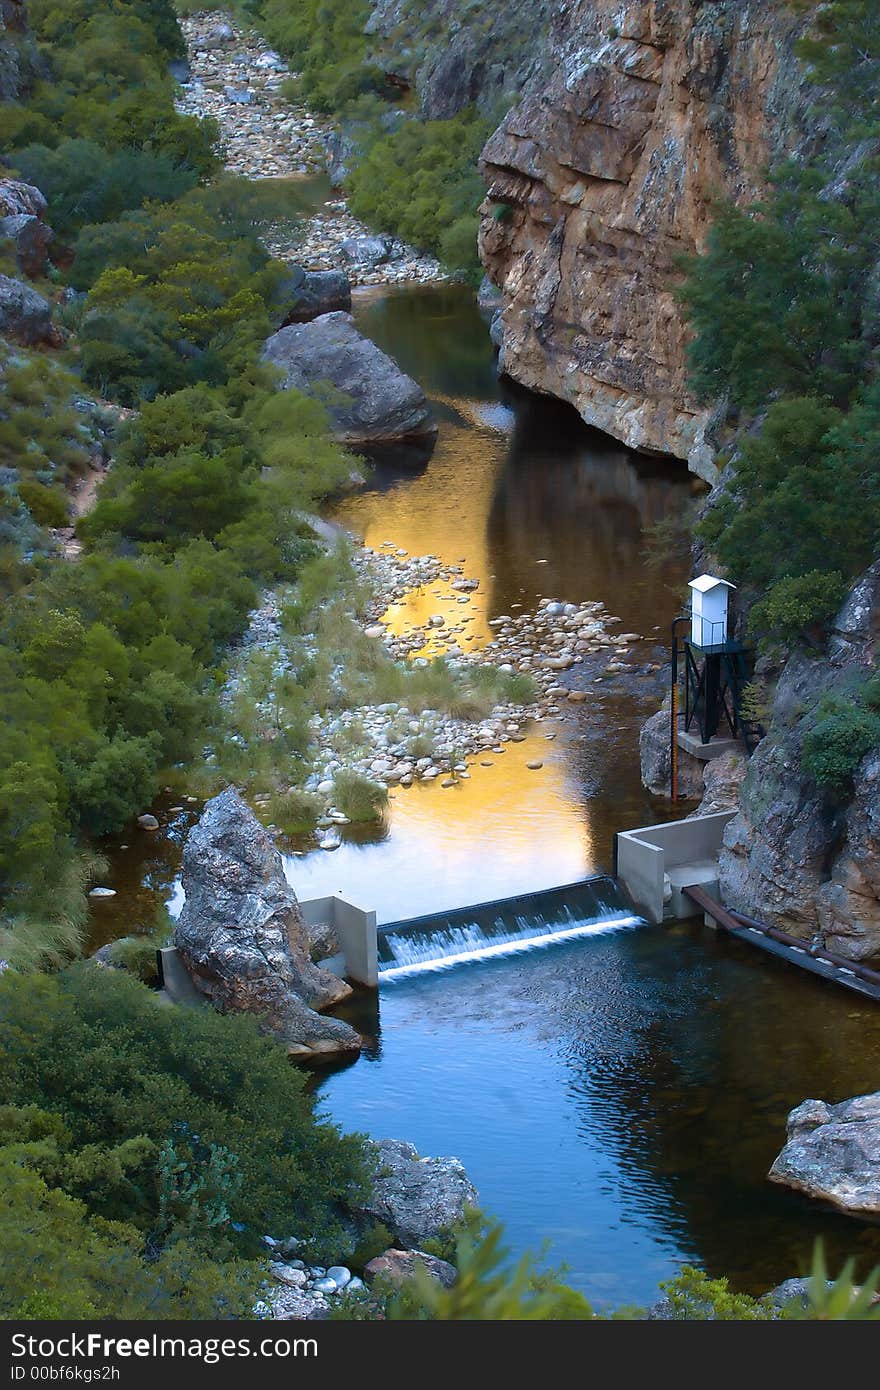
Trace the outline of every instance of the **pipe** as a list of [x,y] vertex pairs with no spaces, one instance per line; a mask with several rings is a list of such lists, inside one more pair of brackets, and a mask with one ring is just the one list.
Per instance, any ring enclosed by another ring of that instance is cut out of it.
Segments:
[[815,958],[823,960],[832,965],[849,970],[858,977],[880,987],[880,973],[863,964],[838,957],[820,947],[811,947],[807,943],[784,932],[777,928],[767,925],[738,912],[730,911],[729,915],[744,926],[758,930],[783,944],[803,950]]

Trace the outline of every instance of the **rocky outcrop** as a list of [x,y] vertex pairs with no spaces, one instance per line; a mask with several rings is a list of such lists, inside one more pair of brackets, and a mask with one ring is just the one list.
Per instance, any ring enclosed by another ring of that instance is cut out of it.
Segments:
[[703,764],[703,794],[700,806],[690,815],[697,817],[738,809],[739,793],[748,768],[747,754],[744,747],[741,752],[728,752]]
[[[671,696],[667,693],[661,708],[645,722],[640,731],[639,742],[641,773],[643,784],[653,795],[669,797],[671,793],[671,740],[670,736]],[[685,800],[699,798],[703,793],[703,764],[686,752],[679,750],[677,769],[678,795]]]
[[263,358],[282,370],[282,388],[292,388],[321,400],[328,410],[333,433],[338,441],[354,447],[398,443],[430,437],[436,433],[436,426],[422,389],[393,360],[357,331],[350,315],[340,312],[322,315],[308,323],[283,327],[266,341]]
[[831,1105],[819,1100],[808,1100],[791,1112],[787,1122],[787,1142],[768,1173],[771,1181],[790,1187],[834,1206],[845,1213],[857,1216],[880,1216],[880,1091]]
[[743,201],[755,195],[766,163],[796,139],[804,100],[791,46],[801,20],[774,0],[721,0],[697,6],[681,0],[577,0],[558,11],[552,34],[552,75],[533,80],[483,149],[483,168],[489,191],[482,209],[480,241],[483,264],[505,294],[501,355],[502,369],[525,386],[572,402],[585,421],[636,449],[674,454],[704,478],[714,478],[713,450],[706,441],[711,420],[690,395],[686,379],[686,330],[674,296],[677,257],[701,246],[711,222],[711,200],[721,192]]
[[351,993],[350,986],[311,962],[309,938],[294,893],[284,877],[282,861],[269,836],[235,790],[231,787],[208,802],[202,816],[186,837],[183,854],[182,879],[186,900],[175,929],[174,944],[197,989],[221,1012],[255,1014],[263,1029],[283,1041],[292,1055],[303,1057],[358,1051],[360,1037],[343,1021],[320,1016],[316,1011],[337,1003]]
[[546,0],[512,0],[487,12],[484,6],[463,4],[461,0],[374,0],[365,29],[368,39],[368,61],[383,68],[394,86],[417,91],[421,113],[428,119],[446,119],[473,105],[489,113],[506,108],[526,81],[547,70],[552,60],[552,48],[548,40],[553,16],[564,8]]
[[25,182],[8,178],[0,178],[0,239],[13,241],[18,266],[22,273],[34,279],[45,271],[48,260],[48,247],[53,235],[51,229],[43,220],[47,207],[46,199],[38,188]]
[[45,298],[23,282],[5,275],[0,275],[0,334],[24,346],[31,346],[41,343],[59,345],[60,337],[52,322],[51,306]]
[[291,265],[290,275],[281,288],[285,313],[284,326],[306,322],[330,312],[347,311],[351,309],[351,282],[343,270],[310,271],[299,265]]
[[469,1180],[461,1162],[455,1157],[436,1157],[420,1158],[414,1145],[401,1140],[384,1139],[371,1145],[374,1161],[370,1195],[357,1207],[358,1215],[385,1224],[400,1245],[407,1249],[416,1250],[427,1241],[444,1234],[463,1217],[466,1208],[477,1204],[477,1192]]
[[416,1250],[401,1250],[390,1248],[365,1265],[364,1274],[368,1284],[381,1280],[398,1287],[410,1280],[418,1269],[446,1289],[456,1282],[457,1272],[453,1265],[435,1256]]
[[880,955],[880,749],[867,754],[855,772],[853,798],[843,805],[824,795],[801,766],[802,743],[813,711],[823,695],[835,692],[846,694],[858,680],[874,672],[880,624],[880,562],[871,567],[855,587],[837,618],[825,654],[795,653],[784,666],[772,698],[768,733],[752,756],[740,793],[739,812],[726,829],[719,867],[719,883],[723,901],[730,907],[855,961]]

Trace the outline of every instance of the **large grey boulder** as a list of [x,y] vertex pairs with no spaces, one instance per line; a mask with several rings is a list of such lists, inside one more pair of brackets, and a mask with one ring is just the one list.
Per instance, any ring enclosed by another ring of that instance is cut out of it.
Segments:
[[880,1216],[880,1091],[831,1105],[819,1100],[807,1100],[789,1114],[787,1125],[787,1142],[769,1170],[770,1180],[831,1204],[846,1214]]
[[0,334],[25,346],[31,346],[42,342],[57,343],[58,336],[51,320],[51,306],[46,299],[20,280],[0,274]]
[[0,178],[0,217],[23,215],[33,215],[42,219],[47,209],[47,200],[39,188],[23,181],[10,178]]
[[350,315],[336,311],[305,323],[282,328],[265,342],[263,359],[282,369],[282,389],[293,388],[322,401],[327,408],[334,436],[341,442],[355,447],[396,443],[433,435],[437,430],[422,389],[383,351],[357,331]]
[[371,1144],[374,1161],[370,1195],[360,1203],[358,1210],[360,1214],[385,1225],[392,1233],[397,1243],[407,1249],[417,1249],[427,1241],[441,1235],[462,1219],[467,1207],[477,1205],[478,1195],[459,1159],[450,1156],[420,1158],[413,1144],[400,1140],[386,1139]]
[[308,934],[294,893],[284,876],[281,858],[267,833],[233,787],[208,801],[199,822],[189,831],[184,846],[181,881],[187,898],[175,928],[174,944],[197,989],[223,1013],[248,1013],[258,1016],[263,1029],[279,1038],[293,1056],[313,1056],[358,1051],[360,1036],[342,1020],[322,1017],[316,1011],[337,1003],[351,992],[349,985],[311,962]]
[[351,284],[347,275],[341,270],[319,271],[309,271],[300,265],[292,265],[289,279],[281,286],[282,306],[286,315],[283,326],[311,321],[321,315],[338,311],[348,311],[351,307]]

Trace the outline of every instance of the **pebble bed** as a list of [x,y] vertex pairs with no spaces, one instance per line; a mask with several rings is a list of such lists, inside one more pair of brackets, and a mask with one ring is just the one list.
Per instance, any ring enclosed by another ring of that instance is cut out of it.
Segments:
[[[221,152],[227,171],[252,180],[308,178],[324,171],[327,160],[327,142],[333,123],[281,94],[283,85],[292,75],[281,57],[256,34],[242,30],[231,18],[214,12],[185,17],[180,22],[188,47],[189,79],[182,82],[176,109],[186,115],[215,118],[221,130]],[[345,197],[338,194],[303,226],[293,227],[278,223],[269,228],[262,239],[270,253],[282,260],[293,260],[311,270],[346,269],[353,286],[435,282],[445,278],[438,262],[390,236],[377,238],[350,212]]]
[[366,1285],[343,1264],[326,1267],[307,1264],[293,1254],[301,1242],[292,1238],[286,1241],[267,1236],[263,1239],[273,1256],[269,1266],[272,1283],[264,1288],[264,1296],[255,1304],[254,1313],[258,1318],[278,1320],[321,1319],[326,1317],[334,1300],[365,1291]]
[[[311,716],[312,768],[301,789],[318,795],[323,805],[316,832],[318,846],[329,851],[339,847],[347,816],[334,805],[334,777],[343,769],[354,771],[386,789],[436,781],[446,790],[469,778],[481,762],[504,751],[505,744],[524,741],[529,730],[549,720],[545,739],[555,739],[554,723],[588,700],[587,691],[561,682],[561,675],[593,657],[607,658],[600,675],[656,671],[656,663],[641,667],[624,659],[641,640],[640,634],[608,631],[618,621],[597,601],[574,604],[542,598],[536,611],[490,619],[494,639],[470,652],[459,645],[476,615],[472,606],[479,597],[479,581],[466,576],[461,565],[443,563],[436,555],[411,556],[389,541],[380,549],[355,545],[352,557],[353,569],[372,594],[362,624],[366,636],[382,644],[394,660],[427,666],[432,656],[442,654],[454,669],[484,665],[508,674],[521,673],[531,678],[536,698],[528,704],[499,704],[483,719],[457,718],[437,710],[410,711],[403,703],[389,702]],[[285,666],[277,592],[268,592],[252,616],[242,652],[243,657],[257,648],[278,648],[279,671]],[[440,586],[440,600],[454,611],[432,615],[427,623],[410,625],[401,633],[391,631],[388,609],[428,586]],[[241,659],[233,666],[231,689],[244,666]],[[535,758],[525,766],[538,772],[543,763]]]

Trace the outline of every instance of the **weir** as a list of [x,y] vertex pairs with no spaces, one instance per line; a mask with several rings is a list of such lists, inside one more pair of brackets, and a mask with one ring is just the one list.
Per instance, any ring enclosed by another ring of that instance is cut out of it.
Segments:
[[587,880],[379,926],[377,947],[379,983],[390,982],[422,973],[543,948],[561,943],[642,925],[644,920],[633,913],[632,907],[615,880],[607,876],[597,876]]

